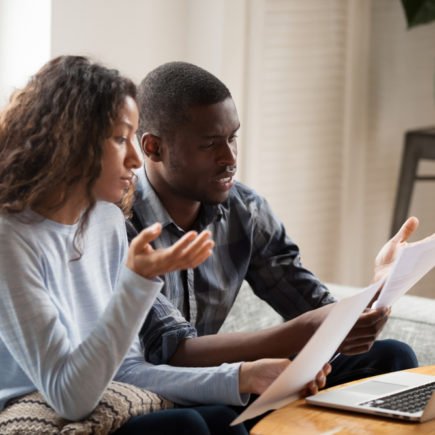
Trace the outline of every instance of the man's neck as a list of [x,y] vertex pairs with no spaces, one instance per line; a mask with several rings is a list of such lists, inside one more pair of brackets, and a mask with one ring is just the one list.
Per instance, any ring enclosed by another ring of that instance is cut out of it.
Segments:
[[201,206],[200,202],[181,197],[175,193],[167,189],[162,188],[159,183],[154,181],[148,172],[147,177],[149,182],[153,188],[160,201],[167,212],[176,225],[186,231],[191,230],[198,217]]
[[160,198],[164,206],[174,222],[181,228],[186,231],[191,230],[198,217],[201,205],[199,202],[189,204],[185,201],[178,201],[178,204],[172,200],[169,205],[161,198]]

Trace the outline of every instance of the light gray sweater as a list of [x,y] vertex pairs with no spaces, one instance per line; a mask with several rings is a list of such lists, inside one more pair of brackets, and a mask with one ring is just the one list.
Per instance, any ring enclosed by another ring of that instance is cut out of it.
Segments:
[[127,249],[124,221],[120,210],[112,204],[100,202],[93,211],[81,244],[82,257],[78,260],[70,261],[78,255],[72,245],[77,226],[61,224],[42,218],[29,210],[17,215],[0,215],[0,411],[10,399],[38,390],[58,414],[70,420],[81,419],[93,410],[109,381],[113,379],[144,387],[182,404],[212,403],[244,404],[247,397],[241,397],[238,390],[239,364],[225,364],[215,368],[180,368],[164,365],[154,366],[144,361],[137,337],[138,332],[162,284],[160,279],[146,280],[124,266]]

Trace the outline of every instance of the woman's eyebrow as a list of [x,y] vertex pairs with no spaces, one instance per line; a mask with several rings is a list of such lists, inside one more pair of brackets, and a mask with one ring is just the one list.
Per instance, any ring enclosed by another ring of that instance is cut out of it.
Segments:
[[115,124],[115,126],[118,125],[124,125],[128,127],[130,129],[134,129],[133,124],[128,121],[124,120],[120,119],[122,120],[118,120]]

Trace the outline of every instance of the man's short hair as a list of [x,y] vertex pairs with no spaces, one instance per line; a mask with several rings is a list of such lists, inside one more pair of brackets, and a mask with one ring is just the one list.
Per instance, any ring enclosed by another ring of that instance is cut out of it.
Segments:
[[146,132],[161,136],[171,134],[178,125],[187,119],[187,110],[191,107],[218,103],[232,97],[230,91],[217,77],[200,67],[186,62],[177,61],[163,64],[150,72],[142,81],[138,89],[138,102],[140,114],[138,133],[139,138]]

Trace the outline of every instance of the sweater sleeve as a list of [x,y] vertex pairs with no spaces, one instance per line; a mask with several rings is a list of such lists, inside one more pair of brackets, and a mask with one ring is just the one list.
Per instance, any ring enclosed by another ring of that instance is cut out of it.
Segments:
[[90,413],[97,404],[105,388],[119,368],[129,348],[134,341],[145,317],[162,285],[159,280],[155,281],[146,280],[124,267],[120,273],[117,288],[103,312],[87,335],[80,340],[78,345],[74,345],[67,327],[59,318],[59,313],[47,289],[47,283],[38,258],[38,252],[30,248],[18,233],[2,228],[0,236],[0,338],[9,353],[30,381],[59,415],[70,420],[78,420]]
[[247,404],[250,396],[239,392],[239,377],[240,363],[223,364],[216,367],[177,367],[166,365],[153,365],[146,362],[139,356],[126,359],[115,380],[135,385],[152,391],[170,400],[183,405],[214,404],[219,403],[229,405],[243,406]]

